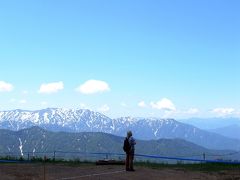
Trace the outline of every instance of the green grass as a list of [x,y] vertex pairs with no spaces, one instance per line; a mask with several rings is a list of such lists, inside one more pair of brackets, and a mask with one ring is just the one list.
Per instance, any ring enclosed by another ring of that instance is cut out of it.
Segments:
[[[234,164],[214,163],[196,163],[188,164],[180,162],[179,162],[175,164],[161,163],[146,161],[137,161],[139,162],[135,162],[135,166],[141,167],[145,167],[155,169],[163,169],[165,168],[180,169],[192,171],[214,172],[216,172],[226,170],[238,170],[240,173],[240,165],[238,164]],[[39,163],[56,164],[60,164],[70,166],[82,166],[82,165],[86,166],[90,166],[95,165],[95,161],[90,161],[78,159],[69,160],[59,159],[45,158],[45,159],[41,157],[34,157],[36,158],[32,158],[29,160],[33,163]],[[0,157],[1,160],[14,160],[25,161],[28,159],[7,156],[5,157]]]
[[185,164],[181,163],[173,164],[160,163],[142,162],[136,162],[135,164],[136,166],[153,168],[154,169],[174,168],[179,169],[184,169],[194,171],[214,172],[218,171],[227,170],[239,170],[240,172],[240,165],[236,164],[232,164],[216,163],[203,163]]

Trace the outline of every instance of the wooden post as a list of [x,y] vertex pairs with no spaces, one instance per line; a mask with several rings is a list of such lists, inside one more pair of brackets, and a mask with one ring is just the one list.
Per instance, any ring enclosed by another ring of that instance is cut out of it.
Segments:
[[56,153],[56,151],[54,151],[53,161],[55,161]]
[[43,170],[44,180],[46,180],[46,171],[45,167],[46,159],[46,154],[44,157],[43,168]]

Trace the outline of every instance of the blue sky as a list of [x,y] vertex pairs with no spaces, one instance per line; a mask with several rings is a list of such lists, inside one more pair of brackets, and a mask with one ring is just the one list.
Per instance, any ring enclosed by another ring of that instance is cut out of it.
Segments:
[[205,0],[199,1],[189,0],[179,1],[175,0],[165,1],[90,1],[59,1],[14,1],[0,1],[0,110],[7,110],[19,108],[32,110],[50,107],[77,108],[87,108],[102,112],[110,117],[127,116],[149,116],[182,118],[191,117],[240,116],[240,85],[239,81],[240,73],[240,14],[239,10],[240,2],[232,0]]

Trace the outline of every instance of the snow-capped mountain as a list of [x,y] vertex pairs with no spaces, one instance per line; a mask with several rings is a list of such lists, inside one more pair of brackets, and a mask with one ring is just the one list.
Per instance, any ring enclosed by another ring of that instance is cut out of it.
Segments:
[[20,109],[9,111],[4,111],[0,112],[0,128],[12,130],[18,130],[28,128],[34,126],[39,126],[49,130],[58,131],[80,132],[85,131],[99,131],[112,133],[114,129],[112,123],[112,119],[109,118],[99,113],[84,109],[79,109],[75,110],[73,109],[51,108],[40,110],[34,111],[18,110]]
[[52,108],[48,108],[43,110],[33,111],[20,110],[4,111],[0,112],[0,128],[12,130],[19,130],[27,128],[34,126],[38,126],[49,130],[56,131],[79,132],[102,132],[125,136],[126,132],[131,129],[134,132],[135,136],[141,139],[157,139],[166,136],[166,138],[179,137],[175,135],[178,129],[183,129],[184,124],[178,122],[172,119],[163,119],[151,118],[147,119],[143,118],[123,117],[122,118],[112,119],[100,113],[92,111],[85,109],[70,109]]
[[132,130],[135,138],[149,140],[149,139],[170,138],[180,138],[197,144],[212,149],[229,149],[240,150],[240,141],[238,140],[229,138],[213,133],[199,129],[191,125],[181,123],[173,119],[144,118],[121,117],[123,118],[112,119],[100,113],[84,109],[75,109],[46,108],[42,110],[34,111],[16,110],[0,112],[0,129],[19,130],[34,126],[38,126],[48,130],[54,131],[77,132],[103,132],[121,136],[125,136],[128,130]]

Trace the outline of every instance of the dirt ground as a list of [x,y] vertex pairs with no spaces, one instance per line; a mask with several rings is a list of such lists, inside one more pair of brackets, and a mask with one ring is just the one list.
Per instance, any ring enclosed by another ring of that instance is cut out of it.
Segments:
[[99,166],[87,164],[88,165],[82,165],[72,166],[61,164],[46,164],[45,166],[42,164],[31,164],[33,163],[25,164],[12,164],[0,164],[0,179],[3,180],[45,180],[54,180],[87,179],[110,180],[114,179],[127,180],[146,180],[150,179],[152,180],[156,179],[167,180],[175,180],[200,179],[205,180],[209,179],[214,180],[221,180],[240,179],[240,171],[235,170],[231,170],[216,172],[208,172],[192,171],[180,168],[166,168],[156,169],[145,167],[137,166],[135,167],[136,171],[132,172],[126,172],[123,165],[105,165]]

